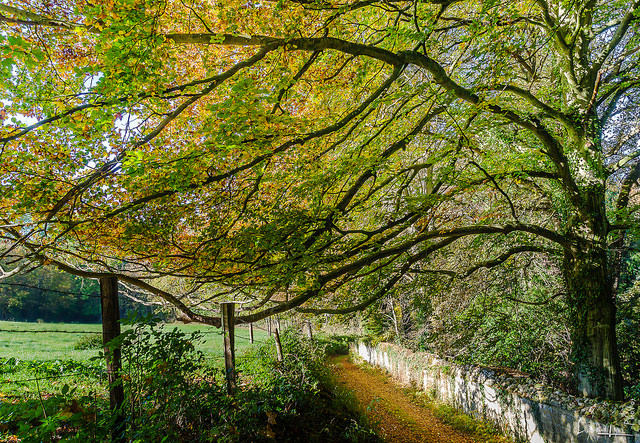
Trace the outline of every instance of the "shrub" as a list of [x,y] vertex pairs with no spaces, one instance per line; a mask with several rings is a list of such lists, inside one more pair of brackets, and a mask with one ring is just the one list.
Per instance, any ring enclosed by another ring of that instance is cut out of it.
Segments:
[[356,341],[358,337],[354,335],[337,335],[335,336],[331,336],[324,338],[320,338],[319,342],[324,345],[324,353],[326,356],[343,355],[349,355],[349,346]]
[[83,334],[72,347],[76,350],[86,350],[99,349],[103,347],[103,338],[101,334]]

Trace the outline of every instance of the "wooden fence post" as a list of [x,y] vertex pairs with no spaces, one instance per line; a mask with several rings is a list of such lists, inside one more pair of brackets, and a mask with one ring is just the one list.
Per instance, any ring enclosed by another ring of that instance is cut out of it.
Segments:
[[125,430],[125,418],[123,414],[124,392],[121,377],[122,362],[121,361],[121,350],[119,346],[109,348],[106,344],[120,335],[121,331],[119,320],[118,281],[117,277],[104,277],[100,279],[102,320],[103,340],[109,386],[110,407],[112,411],[117,411],[113,428],[111,432],[111,439],[113,442],[122,443],[126,441]]
[[307,320],[306,323],[307,327],[308,337],[309,339],[313,339],[313,334],[311,321]]
[[274,336],[277,354],[277,361],[282,362],[283,360],[283,355],[282,348],[279,335],[279,331],[276,327],[274,331]]
[[254,336],[253,323],[249,323],[249,340],[252,345],[254,342]]
[[224,339],[224,350],[227,390],[229,394],[233,394],[236,389],[236,376],[235,363],[234,340],[234,313],[235,303],[221,303],[222,320]]

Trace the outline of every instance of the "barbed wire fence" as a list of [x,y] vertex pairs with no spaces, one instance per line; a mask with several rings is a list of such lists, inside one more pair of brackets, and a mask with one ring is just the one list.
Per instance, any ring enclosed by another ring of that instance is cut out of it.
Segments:
[[[101,368],[95,367],[88,371],[78,371],[68,372],[52,375],[47,375],[16,379],[10,378],[4,380],[0,380],[0,385],[6,385],[10,384],[23,385],[32,382],[46,381],[70,378],[71,377],[86,376],[88,377],[95,376],[97,382],[103,385],[106,374],[106,368]],[[37,334],[69,334],[81,336],[84,335],[101,335],[103,331],[79,330],[63,330],[0,328],[0,333]],[[273,344],[273,336],[266,339],[253,337],[253,342],[249,336],[237,333],[238,330],[242,331],[250,327],[262,331],[268,334],[272,334],[274,330],[270,327],[264,327],[254,322],[251,326],[249,324],[239,325],[234,336],[237,339],[249,342],[255,345],[262,345]],[[11,364],[15,365],[19,359],[12,357],[10,358],[0,359],[0,377],[4,374],[12,372],[8,366],[11,359],[16,360]],[[220,346],[220,355],[214,355],[209,352],[206,353],[206,359],[210,361],[220,361],[224,359],[223,350]],[[196,332],[204,336],[210,335],[221,336],[224,334],[222,330],[201,330]],[[262,356],[252,355],[244,355],[244,353],[236,356],[237,360],[250,360],[263,358]],[[13,398],[22,397],[22,395],[3,395],[7,398]],[[36,367],[28,368],[24,369],[38,370]],[[100,375],[96,375],[98,371]]]
[[[118,342],[113,348],[104,347],[104,367],[84,366],[81,362],[75,370],[64,365],[45,367],[35,367],[29,364],[18,364],[16,359],[0,359],[0,386],[11,384],[19,386],[35,382],[36,391],[27,386],[22,392],[18,389],[16,393],[29,392],[41,404],[43,417],[47,417],[43,397],[56,394],[52,385],[59,380],[86,377],[92,378],[89,384],[97,385],[93,391],[95,409],[104,407],[104,394],[108,393],[109,409],[115,414],[111,432],[112,437],[122,442],[126,433],[126,425],[124,412],[125,404],[125,395],[124,390],[126,371],[132,367],[123,367],[120,352],[129,345]],[[278,360],[283,361],[282,348],[277,331],[282,330],[280,317],[265,319],[266,327],[255,324],[249,324],[250,336],[235,333],[235,325],[241,332],[245,327],[233,323],[235,302],[221,303],[222,322],[225,326],[222,331],[218,330],[195,331],[203,336],[214,335],[223,336],[223,344],[216,355],[206,351],[205,358],[217,365],[223,359],[227,381],[229,381],[229,353],[233,356],[233,376],[235,380],[235,353],[234,346],[229,346],[236,340],[247,341],[253,345],[262,346],[274,343]],[[105,342],[121,335],[119,300],[124,293],[118,291],[118,279],[115,275],[100,278],[100,295],[56,290],[50,291],[77,297],[101,298],[102,331],[61,329],[51,330],[35,328],[1,328],[0,333],[21,334],[72,334],[81,336],[102,334]],[[257,353],[243,353],[237,356],[239,361],[265,357]],[[269,339],[256,338],[253,333],[253,327],[268,333]],[[225,321],[226,305],[230,305],[231,321]],[[16,284],[8,285],[43,290],[32,285]],[[64,396],[70,389],[66,383],[60,391]],[[6,373],[20,374],[22,378],[6,377]],[[49,392],[43,392],[40,382],[52,382],[44,387]],[[228,394],[234,394],[227,383]],[[98,390],[103,391],[99,396],[98,400]],[[207,382],[216,383],[215,379]],[[24,395],[16,396],[24,399]],[[15,366],[12,371],[11,364]]]
[[[121,385],[129,384],[128,392],[129,400],[118,409],[113,410],[109,405],[110,392],[113,388],[106,366],[99,365],[86,370],[80,368],[67,372],[63,366],[59,367],[60,373],[47,375],[43,374],[30,377],[2,379],[8,371],[3,367],[9,359],[0,359],[0,405],[3,401],[18,402],[28,400],[35,403],[35,408],[42,409],[42,415],[47,419],[47,413],[52,404],[47,402],[52,396],[63,395],[70,391],[69,386],[77,386],[85,383],[91,386],[90,392],[82,397],[91,399],[82,407],[96,415],[109,409],[126,418],[130,412],[134,418],[134,405],[137,400],[134,393],[134,385],[130,378],[126,382],[123,375],[127,370],[126,366],[119,377]],[[248,362],[254,360],[263,360],[265,356],[264,352],[251,352],[252,349],[266,346],[270,348],[269,355],[273,352],[282,360],[282,350],[278,338],[279,321],[268,319],[263,326],[257,323],[240,325],[234,330],[234,339],[244,342],[243,351],[234,358],[241,362]],[[79,337],[87,335],[97,335],[103,332],[92,330],[68,330],[62,329],[52,330],[1,328],[0,333],[36,334],[73,334]],[[218,339],[205,344],[217,347],[213,355],[211,347],[203,354],[209,365],[225,367],[224,350]],[[192,331],[203,337],[224,337],[224,330],[206,330]],[[224,382],[218,378],[206,379],[200,374],[193,373],[193,381],[218,385]],[[10,392],[4,395],[2,386],[12,385],[18,387],[15,394]],[[31,385],[31,391],[27,396],[19,390],[35,382],[35,391]],[[254,329],[263,332],[256,337],[253,332]],[[132,411],[123,413],[124,408],[130,407]],[[32,367],[33,372],[37,374],[38,368]],[[21,370],[17,372],[23,374],[30,372]],[[77,404],[75,396],[71,404]],[[139,376],[137,382],[143,382]],[[243,380],[240,387],[247,382]],[[125,427],[123,435],[127,432]],[[289,326],[295,326],[291,322]],[[64,386],[60,386],[64,380]],[[54,388],[55,382],[59,382]],[[62,411],[68,413],[67,409]],[[250,335],[245,335],[248,331]]]

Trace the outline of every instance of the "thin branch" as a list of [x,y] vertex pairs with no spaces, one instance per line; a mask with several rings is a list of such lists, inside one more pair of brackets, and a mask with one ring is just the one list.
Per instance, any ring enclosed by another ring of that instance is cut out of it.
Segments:
[[277,97],[276,101],[273,107],[271,112],[274,113],[280,106],[281,101],[284,96],[288,91],[292,85],[300,79],[314,63],[321,52],[319,51],[314,51],[307,61],[304,64],[295,74],[292,79],[291,84],[287,85],[280,90]]
[[303,313],[320,314],[324,313],[333,314],[346,314],[362,310],[374,303],[386,295],[397,283],[400,279],[410,271],[411,267],[417,262],[425,259],[432,253],[449,245],[461,237],[452,236],[437,243],[429,246],[419,253],[409,257],[407,261],[387,282],[370,297],[359,303],[348,308],[322,308],[318,309],[314,308],[297,308],[296,311]]
[[487,172],[484,168],[474,161],[470,161],[469,163],[477,167],[494,185],[499,192],[504,196],[508,203],[513,217],[518,223],[519,221],[515,208],[515,207],[509,196],[504,192],[497,182],[494,177]]
[[539,306],[547,304],[551,301],[563,295],[566,295],[566,293],[562,292],[558,293],[557,293],[542,301],[536,302],[532,302],[524,300],[518,299],[505,295],[503,296],[508,300],[516,303],[534,306]]
[[480,269],[484,268],[487,269],[500,265],[514,255],[523,253],[524,252],[550,253],[555,253],[558,251],[547,247],[536,246],[522,245],[510,249],[497,257],[493,259],[480,262],[469,268],[457,277],[460,278],[466,278]]

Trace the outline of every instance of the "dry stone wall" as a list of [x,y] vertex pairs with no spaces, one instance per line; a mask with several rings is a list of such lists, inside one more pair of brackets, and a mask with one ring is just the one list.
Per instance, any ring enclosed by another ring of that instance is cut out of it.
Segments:
[[[581,410],[598,410],[595,400],[580,399],[563,394],[531,381],[526,375],[504,375],[490,369],[474,366],[466,367],[450,363],[431,354],[410,351],[393,344],[385,343],[374,345],[361,342],[351,350],[370,364],[383,368],[398,381],[429,393],[440,400],[458,408],[477,418],[492,422],[506,435],[518,442],[547,443],[640,443],[640,433],[633,431],[637,424],[633,419],[640,417],[640,409],[633,401],[619,406],[608,403],[607,410],[620,411],[619,419],[624,423],[609,424],[581,414]],[[566,405],[577,405],[574,410]]]

